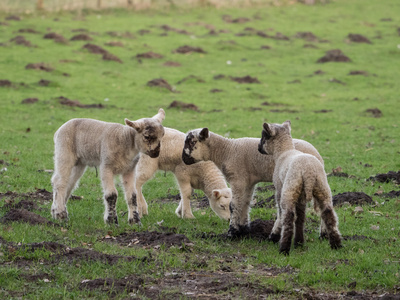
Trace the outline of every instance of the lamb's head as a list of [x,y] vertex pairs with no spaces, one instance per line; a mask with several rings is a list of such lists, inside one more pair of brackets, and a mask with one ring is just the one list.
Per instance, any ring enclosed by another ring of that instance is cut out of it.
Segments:
[[229,220],[230,218],[230,211],[229,209],[230,203],[232,199],[232,193],[230,188],[225,188],[223,189],[216,189],[212,191],[212,195],[210,201],[210,205],[213,211],[221,218],[225,220]]
[[125,118],[125,123],[129,126],[136,130],[137,134],[135,134],[135,145],[139,150],[140,152],[148,155],[152,158],[158,157],[160,152],[161,146],[161,141],[164,135],[164,127],[162,126],[162,122],[165,118],[165,114],[164,110],[160,108],[157,114],[151,118],[143,118],[135,121],[131,121]]
[[208,141],[210,134],[208,128],[204,128],[200,129],[196,129],[188,132],[186,135],[184,146],[182,154],[182,159],[186,165],[190,165],[200,161],[204,161],[209,160],[209,156]]
[[264,123],[263,126],[262,136],[260,142],[258,146],[258,151],[263,154],[273,155],[275,151],[282,143],[288,139],[292,140],[291,139],[291,123],[289,120],[281,124],[272,124]]

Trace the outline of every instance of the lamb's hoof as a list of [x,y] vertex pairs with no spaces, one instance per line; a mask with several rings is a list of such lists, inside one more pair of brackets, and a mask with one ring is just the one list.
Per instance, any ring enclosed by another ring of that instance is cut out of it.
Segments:
[[319,238],[319,239],[324,240],[328,239],[328,233],[326,232],[321,232]]
[[128,218],[128,221],[130,225],[136,224],[140,226],[142,225],[140,219],[138,212],[134,212],[133,215],[133,217],[132,218]]
[[288,256],[290,252],[290,248],[280,248],[279,252],[281,253],[279,254],[282,254],[286,256]]
[[68,219],[68,215],[67,211],[65,211],[58,213],[52,212],[52,215],[54,219],[67,221]]
[[280,234],[271,233],[268,238],[268,239],[274,243],[278,243],[279,242],[281,237]]
[[338,249],[342,248],[343,246],[340,241],[339,242],[331,243],[330,242],[331,249],[337,250]]
[[118,217],[116,216],[108,216],[107,220],[106,221],[107,224],[112,225],[117,225],[118,227]]
[[183,215],[182,218],[185,219],[195,219],[195,216],[192,214],[185,214],[187,215]]
[[295,248],[300,248],[304,246],[304,241],[300,242],[296,242],[295,240],[294,245]]

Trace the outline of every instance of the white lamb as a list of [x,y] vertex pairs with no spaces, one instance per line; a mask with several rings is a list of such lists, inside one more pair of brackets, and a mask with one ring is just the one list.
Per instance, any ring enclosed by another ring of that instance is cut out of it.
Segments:
[[148,214],[148,207],[142,192],[142,186],[151,178],[157,170],[169,171],[174,174],[180,189],[181,199],[178,207],[175,212],[180,218],[194,218],[190,205],[190,197],[193,189],[199,189],[203,191],[209,200],[209,203],[214,212],[223,219],[228,220],[230,217],[229,206],[232,196],[231,190],[227,185],[225,180],[219,169],[211,162],[204,162],[191,166],[184,164],[182,160],[182,150],[185,138],[185,134],[177,130],[164,127],[165,134],[162,140],[162,145],[159,157],[155,159],[150,158],[145,155],[139,155],[135,173],[135,186],[137,195],[139,214]]
[[[249,230],[249,215],[250,205],[253,195],[255,185],[260,182],[272,182],[274,167],[274,162],[271,156],[265,156],[258,152],[259,139],[255,138],[249,138],[229,139],[209,131],[208,128],[191,130],[187,133],[182,154],[182,158],[185,163],[189,165],[202,161],[213,161],[225,176],[231,187],[232,191],[232,200],[230,206],[230,210],[231,216],[228,234],[233,237],[248,234]],[[317,150],[309,142],[293,139],[296,149],[306,153],[310,153],[316,157],[323,163],[323,161]]]
[[273,180],[276,190],[275,199],[278,206],[278,217],[274,225],[271,235],[272,240],[280,239],[280,253],[289,254],[293,235],[293,228],[295,223],[294,245],[297,246],[304,244],[304,227],[306,203],[314,198],[314,205],[321,213],[322,224],[324,224],[330,243],[332,249],[337,249],[341,247],[341,237],[338,227],[338,221],[337,216],[333,208],[331,192],[323,166],[319,160],[314,156],[296,150],[291,135],[291,130],[290,121],[286,121],[282,125],[263,123],[262,137],[258,148],[261,153],[272,156],[275,163],[275,169],[273,175]]
[[52,217],[58,219],[64,219],[68,218],[66,203],[78,181],[85,171],[87,166],[99,167],[104,197],[105,210],[104,217],[105,222],[118,224],[116,209],[117,193],[114,183],[114,175],[121,175],[124,188],[125,197],[128,207],[128,223],[140,223],[140,218],[138,213],[136,195],[134,191],[134,158],[141,152],[153,158],[158,157],[160,150],[160,142],[164,134],[164,129],[161,124],[165,117],[164,109],[160,109],[158,113],[151,118],[145,118],[134,121],[125,119],[126,125],[115,123],[109,123],[91,119],[72,119],[61,126],[54,135],[55,150],[54,157],[54,173],[52,177],[53,195],[53,203],[51,209]]

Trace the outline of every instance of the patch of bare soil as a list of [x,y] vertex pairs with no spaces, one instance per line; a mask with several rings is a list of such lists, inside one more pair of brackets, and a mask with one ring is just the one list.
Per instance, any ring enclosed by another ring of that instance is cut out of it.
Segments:
[[36,210],[40,210],[40,209],[36,202],[32,201],[33,200],[24,199],[18,202],[15,201],[15,199],[7,199],[4,201],[5,203],[1,208],[1,210],[5,210],[6,211],[12,209],[25,209],[29,211]]
[[122,38],[134,39],[136,38],[135,35],[130,32],[127,31],[123,32],[111,31],[106,33],[108,34],[108,35],[113,37]]
[[295,36],[293,37],[303,39],[309,42],[318,42],[319,40],[317,36],[316,36],[311,32],[297,32]]
[[197,77],[199,76],[192,75],[190,75],[186,77],[177,82],[177,84],[182,84],[184,82],[191,82],[204,83],[205,81],[201,78]]
[[104,55],[104,54],[108,53],[108,51],[97,45],[88,43],[89,44],[86,44],[81,48],[86,49],[91,53],[96,54],[100,54]]
[[137,32],[139,35],[143,35],[151,33],[151,31],[147,29],[140,29],[142,30],[138,30]]
[[168,108],[177,108],[185,110],[187,109],[195,111],[199,111],[199,109],[195,104],[182,102],[183,101],[178,101],[174,100],[176,101],[171,102]]
[[367,108],[366,113],[368,113],[372,115],[372,117],[377,118],[383,117],[382,116],[382,111],[380,109],[376,108],[370,108],[372,109],[368,109]]
[[359,70],[354,70],[356,71],[351,71],[347,74],[350,75],[360,75],[367,76],[369,75],[367,71]]
[[334,111],[330,109],[326,110],[328,109],[324,109],[320,110],[317,110],[313,112],[316,113],[327,113],[332,112]]
[[151,87],[155,87],[164,88],[172,92],[176,92],[175,90],[165,79],[161,78],[156,78],[158,79],[154,79],[147,82],[147,86]]
[[334,49],[326,52],[326,55],[317,60],[317,63],[336,62],[349,62],[351,61],[349,57],[348,57],[339,49]]
[[242,84],[253,83],[261,83],[256,77],[252,77],[248,75],[247,76],[241,77],[230,77],[231,80]]
[[47,64],[43,63],[31,63],[27,65],[26,64],[25,69],[28,69],[41,70],[43,71],[50,72],[54,69]]
[[124,44],[122,42],[116,41],[112,41],[105,43],[105,45],[113,47],[124,47]]
[[336,83],[344,85],[345,85],[347,84],[335,78],[330,78],[328,81],[332,83]]
[[10,21],[21,21],[21,18],[18,16],[14,15],[10,15],[6,17],[5,16],[5,20]]
[[369,39],[362,35],[358,34],[350,34],[352,33],[348,34],[348,37],[351,42],[362,43],[367,43],[371,44],[371,41]]
[[199,53],[203,53],[203,54],[207,53],[202,48],[198,47],[192,47],[187,45],[183,45],[185,46],[182,46],[173,51],[173,53],[188,54],[194,52]]
[[21,104],[31,104],[35,103],[39,101],[38,98],[27,98],[23,100],[22,99]]
[[267,45],[262,45],[260,48],[260,49],[269,50],[271,49],[271,47]]
[[149,52],[137,54],[135,57],[137,58],[152,59],[160,59],[164,57],[163,55],[149,51]]
[[104,54],[103,53],[102,59],[104,60],[108,60],[115,61],[121,63],[123,63],[123,61],[115,55],[112,54],[108,52]]
[[168,25],[163,25],[161,26],[160,27],[160,28],[167,32],[167,31],[171,31],[181,34],[190,35],[191,33],[185,30],[175,28],[171,27]]
[[377,193],[373,194],[375,195],[386,198],[396,198],[400,197],[400,189],[399,191],[395,191],[393,190],[388,193],[380,193],[382,194]]
[[233,19],[232,18],[230,15],[223,15],[222,18],[226,23],[232,23],[241,24],[251,21],[249,18],[245,17],[240,17]]
[[73,36],[70,40],[73,41],[91,41],[94,39],[87,34],[81,33],[83,34],[78,34]]
[[97,108],[101,109],[106,107],[102,104],[101,103],[97,104],[83,104],[81,103],[77,100],[71,100],[65,97],[61,96],[55,99],[58,99],[60,104],[63,105],[72,107],[87,108]]
[[284,109],[271,109],[270,112],[275,113],[296,113],[300,112],[298,110]]
[[10,38],[10,42],[12,42],[16,44],[17,45],[22,45],[28,47],[37,47],[33,45],[32,45],[30,41],[26,40],[24,36],[17,36],[15,37],[11,39]]
[[210,93],[219,93],[224,91],[220,89],[219,89],[212,89],[211,88]]
[[338,206],[342,205],[347,202],[351,204],[352,205],[359,205],[374,204],[374,202],[372,198],[368,195],[363,192],[344,192],[346,193],[341,193],[333,196],[332,201],[334,206]]
[[47,201],[52,201],[53,197],[52,193],[44,189],[36,189],[36,191],[35,192],[25,193],[17,193],[10,191],[9,191],[5,193],[0,193],[0,199],[4,199],[5,203],[7,203],[7,201],[14,201],[19,199],[26,200],[34,200],[43,203]]
[[45,86],[45,87],[50,85],[51,83],[51,81],[43,79],[41,79],[38,83],[39,86]]
[[29,211],[25,209],[11,209],[0,219],[0,223],[4,224],[12,222],[19,222],[28,223],[32,225],[50,225],[58,226],[58,225],[35,213]]
[[100,240],[107,242],[116,243],[123,246],[131,247],[158,248],[162,245],[169,248],[173,246],[178,247],[182,247],[189,246],[193,245],[189,239],[185,235],[181,234],[177,234],[170,232],[165,232],[148,231],[144,232],[124,232],[117,236],[110,236],[108,235]]
[[380,182],[387,182],[385,183],[393,182],[396,184],[400,184],[400,171],[394,172],[396,171],[389,171],[389,172],[385,174],[385,173],[374,175],[376,176],[372,176],[367,180],[370,180]]
[[12,82],[8,80],[0,80],[0,87],[10,87],[12,86]]
[[179,67],[182,65],[178,62],[168,61],[164,63],[163,66],[172,67]]
[[61,43],[66,43],[68,42],[66,38],[60,34],[53,32],[51,32],[46,34],[42,37],[45,39],[52,39],[56,42]]
[[320,47],[318,47],[313,44],[306,43],[308,44],[304,44],[303,47],[304,48],[318,49]]

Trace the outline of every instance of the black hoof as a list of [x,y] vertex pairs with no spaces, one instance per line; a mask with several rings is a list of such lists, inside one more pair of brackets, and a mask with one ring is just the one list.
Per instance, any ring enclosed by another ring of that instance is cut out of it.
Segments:
[[281,238],[280,234],[276,234],[272,233],[270,234],[268,239],[274,243],[278,243],[280,240],[280,236]]

